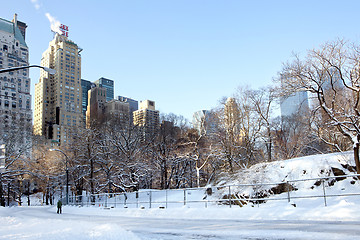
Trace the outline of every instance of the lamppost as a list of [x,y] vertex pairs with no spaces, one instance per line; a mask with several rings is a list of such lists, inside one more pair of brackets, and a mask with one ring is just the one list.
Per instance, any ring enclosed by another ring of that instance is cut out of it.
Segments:
[[0,69],[0,73],[10,72],[19,70],[24,69],[35,67],[40,68],[44,70],[50,74],[53,75],[57,72],[56,71],[55,69],[48,68],[43,66],[35,65],[28,65],[28,66],[12,67],[13,68]]
[[69,185],[68,176],[68,159],[69,161],[68,157],[62,150],[58,149],[49,149],[49,151],[56,151],[60,152],[65,156],[66,160],[65,164],[66,162],[66,204],[68,204],[68,195],[69,197],[68,192]]

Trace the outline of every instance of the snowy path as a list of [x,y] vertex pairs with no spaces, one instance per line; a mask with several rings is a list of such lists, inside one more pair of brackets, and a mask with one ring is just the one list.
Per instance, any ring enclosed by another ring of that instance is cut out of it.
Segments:
[[[123,216],[121,211],[106,210],[102,209],[77,208],[65,207],[62,215],[55,214],[55,207],[18,207],[14,208],[0,208],[0,239],[100,239],[104,240],[109,239],[230,239],[343,239],[358,239],[360,235],[360,221],[317,221],[303,220],[299,221],[289,220],[251,220],[217,219],[188,219],[139,217]],[[158,211],[171,211],[170,209]]]

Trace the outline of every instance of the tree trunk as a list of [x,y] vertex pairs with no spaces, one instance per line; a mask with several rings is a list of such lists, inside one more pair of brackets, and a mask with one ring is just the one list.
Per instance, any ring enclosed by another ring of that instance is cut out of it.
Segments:
[[200,185],[200,168],[196,167],[197,179],[197,186],[199,189]]
[[[354,158],[356,166],[356,170],[357,174],[360,174],[360,167],[359,152],[359,142],[355,144],[354,147]],[[359,138],[360,136],[358,136],[358,140]]]
[[167,182],[168,174],[167,163],[165,159],[164,164],[164,170],[163,168],[164,172],[164,188],[162,189],[168,189]]
[[161,174],[160,172],[161,177],[161,181],[160,186],[161,184],[161,189],[166,189],[166,185],[165,180],[166,182],[167,177],[165,177],[165,165],[164,160],[162,160],[161,165],[161,170],[160,168]]
[[10,206],[10,183],[8,183],[8,187],[7,198],[7,205]]
[[22,200],[21,195],[22,197],[21,192],[21,190],[18,195],[18,205],[21,206],[22,206]]
[[192,162],[190,159],[189,166],[189,174],[190,184],[190,188],[193,188],[193,181],[192,170],[193,172],[192,166]]
[[0,206],[5,207],[4,190],[3,192],[2,182],[0,180]]
[[230,170],[231,173],[233,173],[233,169],[232,158],[233,157],[229,156],[228,159]]
[[108,174],[108,192],[110,195],[111,191],[112,184],[111,181],[110,176]]
[[49,191],[47,187],[45,197],[45,201],[46,203],[44,204],[49,205]]
[[[272,144],[271,131],[268,131],[268,145],[267,143],[268,150],[267,148],[268,154],[268,161],[271,162],[272,160]],[[270,129],[269,126],[268,129]]]
[[27,197],[27,202],[29,207],[30,205],[30,181],[28,181],[27,186],[27,194],[28,192]]
[[49,192],[49,201],[50,205],[53,205],[53,197],[52,190],[50,189],[51,192]]
[[91,201],[93,203],[95,203],[95,199],[94,192],[95,194],[94,185],[94,162],[92,158],[90,161],[90,185]]

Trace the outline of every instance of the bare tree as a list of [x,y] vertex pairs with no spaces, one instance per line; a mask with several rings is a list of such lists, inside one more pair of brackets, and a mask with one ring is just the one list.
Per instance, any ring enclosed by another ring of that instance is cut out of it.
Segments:
[[255,163],[262,160],[263,152],[261,145],[262,132],[264,129],[264,120],[261,115],[257,112],[257,107],[254,103],[256,99],[254,91],[251,91],[247,88],[239,88],[236,93],[236,97],[229,98],[221,104],[223,104],[222,109],[218,111],[220,129],[217,131],[219,135],[218,138],[220,141],[223,157],[228,163],[230,171],[233,171],[235,167],[238,168],[246,168]]
[[272,160],[273,138],[273,127],[271,115],[272,113],[273,104],[276,98],[275,90],[270,88],[257,90],[250,90],[246,92],[254,108],[255,113],[260,117],[262,131],[261,135],[266,148],[267,156],[267,160],[270,161]]
[[[213,154],[211,150],[212,144],[207,134],[205,128],[201,128],[201,130],[199,131],[192,129],[189,130],[182,140],[179,147],[182,154],[175,160],[184,162],[185,158],[188,160],[185,162],[190,164],[190,172],[192,171],[191,169],[194,168],[196,172],[196,179],[197,187],[200,187],[201,181],[201,175],[205,175],[206,169],[209,163],[212,159]],[[185,167],[181,169],[186,169]]]
[[310,114],[306,114],[294,114],[290,116],[285,116],[281,118],[276,119],[277,124],[275,124],[273,133],[274,155],[276,159],[288,159],[303,156],[309,155],[321,152],[319,145],[319,140],[314,134],[310,126]]
[[109,139],[111,139],[111,144],[114,148],[114,152],[116,156],[119,165],[119,171],[116,177],[118,184],[117,186],[124,191],[127,189],[138,190],[141,183],[141,179],[144,179],[146,175],[146,177],[150,177],[149,171],[151,171],[151,168],[148,163],[146,158],[144,156],[145,149],[148,147],[148,143],[143,141],[143,131],[142,127],[136,126],[129,121],[124,126],[115,125],[107,126],[111,128],[106,132],[111,135],[109,135]]
[[38,190],[42,191],[43,195],[43,201],[47,205],[52,203],[53,196],[57,190],[61,193],[64,185],[65,187],[66,181],[66,161],[63,156],[55,152],[48,151],[48,146],[41,144],[35,144],[34,147],[32,156],[33,158],[33,165],[31,169],[32,174],[36,183]]
[[29,125],[26,124],[20,128],[16,125],[12,125],[9,129],[1,129],[5,131],[1,132],[0,133],[1,138],[0,142],[4,147],[4,154],[3,158],[0,162],[0,203],[3,207],[5,204],[4,196],[7,194],[7,204],[10,205],[11,195],[11,191],[13,194],[12,200],[16,200],[16,195],[21,195],[22,193],[19,187],[19,179],[25,177],[23,176],[29,173],[29,167],[31,164],[31,160],[30,156],[32,143],[32,136]]
[[356,166],[356,170],[360,175],[359,149],[360,131],[360,114],[359,110],[360,94],[360,46],[356,44],[352,44],[342,40],[326,43],[319,48],[308,51],[307,56],[303,59],[296,55],[292,61],[285,64],[280,74],[281,78],[287,79],[283,83],[284,91],[292,92],[301,91],[307,91],[314,95],[317,101],[313,114],[319,114],[324,123],[329,127],[335,129],[340,133],[347,138],[353,147]]
[[96,192],[97,187],[96,186],[97,181],[96,174],[98,171],[98,145],[100,136],[100,132],[96,127],[86,129],[80,128],[75,131],[73,137],[73,144],[69,148],[73,156],[77,156],[72,159],[73,169],[77,175],[75,179],[79,194],[83,188],[89,191],[91,195],[91,200],[94,201],[95,200],[93,196]]

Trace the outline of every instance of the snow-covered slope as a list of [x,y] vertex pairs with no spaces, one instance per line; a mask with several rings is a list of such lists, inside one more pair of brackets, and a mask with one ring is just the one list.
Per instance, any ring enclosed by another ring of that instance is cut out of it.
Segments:
[[355,166],[353,157],[353,153],[350,151],[341,153],[323,154],[315,155],[267,163],[261,163],[253,166],[245,170],[241,170],[231,177],[223,177],[218,184],[221,185],[225,184],[227,185],[261,183],[274,183],[294,180],[314,178],[330,176],[334,176],[332,168],[335,168],[343,170],[345,174],[353,174],[345,167],[350,166]]
[[[316,155],[266,163],[261,163],[253,166],[246,170],[242,170],[231,176],[223,176],[218,183],[214,184],[217,186],[217,196],[225,196],[229,193],[227,188],[219,188],[219,186],[232,185],[232,193],[237,197],[249,198],[256,196],[263,196],[273,198],[288,198],[287,188],[290,187],[290,197],[294,199],[302,197],[317,196],[323,195],[325,190],[326,195],[348,193],[360,193],[360,187],[359,182],[354,177],[342,178],[331,178],[335,176],[355,174],[355,165],[352,152],[344,152],[342,153],[337,153]],[[254,185],[257,184],[266,184],[268,183],[275,183],[268,185]],[[325,178],[324,183],[318,178]],[[247,186],[243,184],[255,184],[251,186]],[[282,183],[285,187],[281,188]]]

